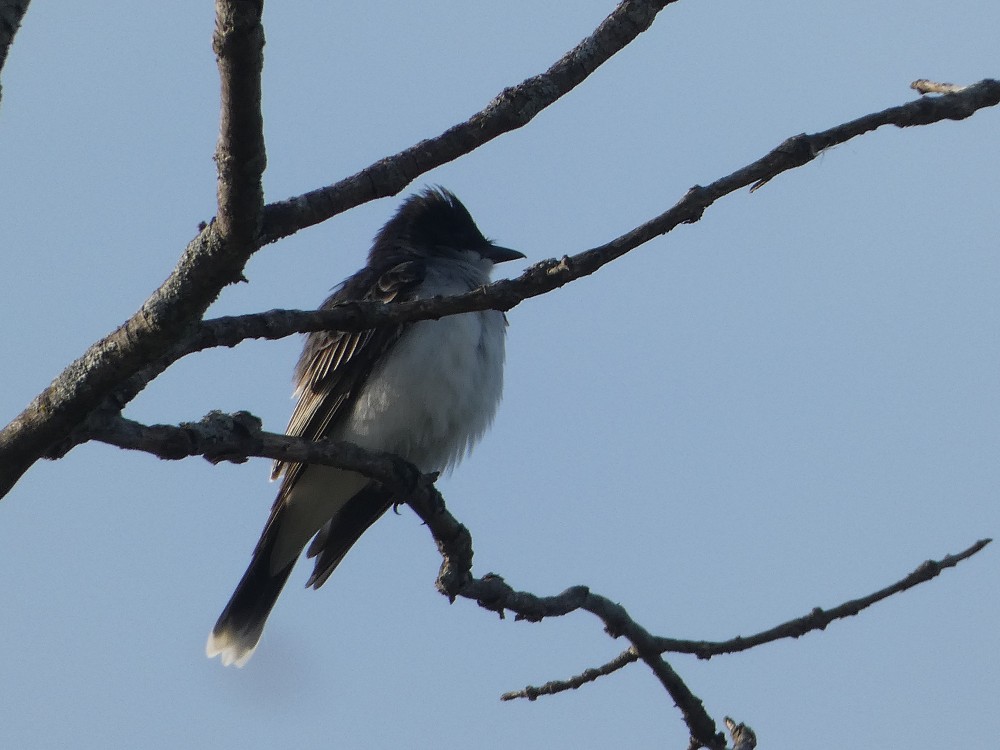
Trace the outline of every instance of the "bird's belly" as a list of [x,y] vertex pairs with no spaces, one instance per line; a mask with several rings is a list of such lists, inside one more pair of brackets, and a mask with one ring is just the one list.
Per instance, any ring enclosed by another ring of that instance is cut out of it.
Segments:
[[397,453],[424,471],[438,471],[451,468],[462,459],[491,423],[501,396],[505,325],[503,314],[494,310],[453,316],[437,321],[422,321],[413,325],[396,344],[359,393],[340,437],[369,449]]

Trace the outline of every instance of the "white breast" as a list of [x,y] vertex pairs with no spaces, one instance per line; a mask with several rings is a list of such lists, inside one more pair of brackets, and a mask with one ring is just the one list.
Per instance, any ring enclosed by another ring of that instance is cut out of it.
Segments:
[[[339,437],[370,449],[397,453],[425,471],[441,471],[455,467],[490,426],[502,393],[505,327],[504,315],[494,310],[452,316],[436,321],[423,321],[413,324],[385,358],[360,393]],[[488,283],[489,261],[461,263],[461,273],[456,273],[456,261],[447,261],[447,275],[431,264],[420,297],[462,293]]]

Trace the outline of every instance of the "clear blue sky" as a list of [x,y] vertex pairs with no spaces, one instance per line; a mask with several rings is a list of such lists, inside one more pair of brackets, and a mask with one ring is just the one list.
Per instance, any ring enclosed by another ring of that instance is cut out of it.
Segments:
[[[920,564],[1000,532],[1000,253],[997,249],[1000,111],[987,111],[961,123],[880,132],[840,147],[750,196],[745,190],[589,279],[517,307],[510,316],[506,397],[492,433],[441,487],[453,512],[473,530],[478,573],[497,571],[517,587],[548,595],[581,582],[620,602],[656,634],[716,640],[749,633],[882,587]],[[0,506],[0,670],[4,683],[0,746],[13,748],[576,747],[684,748],[686,728],[653,677],[640,665],[568,695],[501,705],[499,693],[595,667],[623,649],[586,613],[534,625],[500,620],[463,601],[450,606],[432,587],[439,560],[429,535],[408,511],[382,519],[320,592],[303,591],[306,567],[296,571],[248,668],[229,671],[203,657],[204,639],[244,568],[273,498],[266,461],[214,468],[202,460],[171,463],[88,444],[61,462],[37,464]],[[418,180],[454,189],[489,236],[538,260],[600,244],[667,208],[685,192],[754,160],[785,138],[912,99],[909,82],[921,77],[967,83],[998,74],[996,2],[901,3],[681,2],[665,10],[650,31],[532,124]],[[75,356],[126,318],[165,277],[199,222],[213,216],[218,81],[210,46],[212,3],[187,0],[167,4],[34,2],[4,70],[0,138],[3,273],[0,422],[8,421]],[[274,201],[326,184],[467,117],[504,87],[542,70],[593,29],[615,3],[449,2],[344,4],[305,0],[266,7],[265,123],[268,142],[267,198]],[[926,585],[808,637],[706,662],[675,656],[672,663],[719,721],[726,713],[753,725],[766,748],[990,747],[1000,690],[1000,546]],[[153,384],[126,412],[140,421],[178,423],[217,409],[248,409],[279,431],[290,413],[290,374],[300,343],[290,339],[190,357]],[[226,291],[211,314],[312,307],[361,263],[372,236],[399,202],[388,198],[263,249],[247,268],[249,283]]]

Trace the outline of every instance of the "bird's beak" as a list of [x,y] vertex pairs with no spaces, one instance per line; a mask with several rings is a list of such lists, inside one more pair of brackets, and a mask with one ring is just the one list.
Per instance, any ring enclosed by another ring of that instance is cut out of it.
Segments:
[[491,243],[479,251],[483,258],[487,259],[495,264],[514,260],[527,258],[524,254],[515,250],[495,245]]

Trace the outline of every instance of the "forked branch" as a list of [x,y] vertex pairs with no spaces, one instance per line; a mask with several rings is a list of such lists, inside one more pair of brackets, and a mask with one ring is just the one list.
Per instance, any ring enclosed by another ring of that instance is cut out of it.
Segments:
[[[436,475],[422,475],[416,468],[396,456],[369,452],[347,443],[313,442],[300,438],[263,432],[258,419],[244,412],[229,415],[213,412],[197,423],[147,426],[112,415],[90,420],[88,437],[127,449],[137,449],[172,460],[200,454],[210,461],[244,461],[250,456],[327,465],[358,471],[381,482],[406,501],[429,528],[443,557],[436,584],[439,591],[451,599],[466,598],[503,617],[511,611],[517,620],[538,621],[583,610],[599,617],[611,638],[625,637],[631,646],[611,662],[574,677],[503,694],[502,699],[526,698],[530,700],[576,688],[639,660],[648,666],[680,710],[692,737],[692,747],[724,748],[726,744],[713,719],[662,654],[668,652],[693,654],[701,658],[747,650],[783,638],[797,638],[814,630],[823,630],[833,621],[855,615],[878,602],[927,581],[982,550],[992,540],[982,539],[959,553],[921,564],[913,572],[887,587],[828,610],[816,608],[807,614],[754,635],[721,642],[691,641],[655,636],[631,617],[623,606],[583,586],[573,586],[558,594],[544,597],[515,589],[496,573],[474,578],[472,538],[467,528],[449,513],[435,485]],[[734,747],[748,747],[752,732],[741,735],[742,746],[734,742]]]

